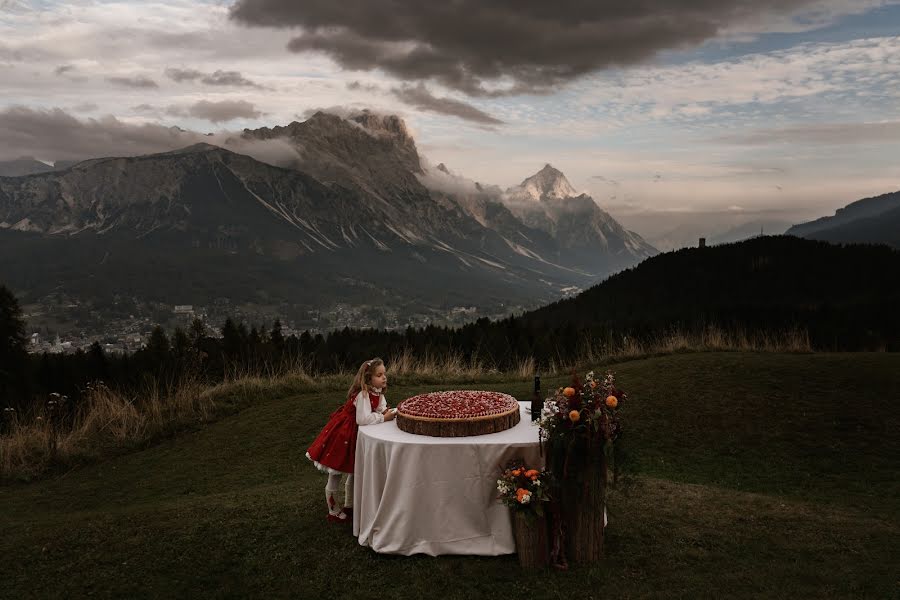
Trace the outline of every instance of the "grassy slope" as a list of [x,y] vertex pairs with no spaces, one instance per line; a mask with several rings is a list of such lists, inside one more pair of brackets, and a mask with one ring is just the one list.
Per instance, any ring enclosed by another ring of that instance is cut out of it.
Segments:
[[[269,400],[199,431],[169,440],[151,449],[78,470],[51,481],[0,489],[0,597],[74,595],[159,596],[440,597],[723,597],[888,597],[898,593],[898,502],[900,363],[899,355],[783,355],[722,353],[674,355],[616,365],[620,381],[632,395],[627,410],[628,442],[641,473],[632,486],[612,493],[605,564],[566,572],[521,572],[514,557],[383,557],[359,546],[345,529],[324,523],[323,479],[302,456],[337,400],[333,394],[313,394]],[[527,396],[528,383],[477,386]],[[391,388],[391,402],[436,386]]]

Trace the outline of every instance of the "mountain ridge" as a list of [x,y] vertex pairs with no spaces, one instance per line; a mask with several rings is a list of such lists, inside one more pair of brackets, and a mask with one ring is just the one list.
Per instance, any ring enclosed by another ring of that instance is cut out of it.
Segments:
[[[816,239],[829,239],[826,237],[818,237],[823,235],[827,236],[828,230],[848,225],[859,219],[873,218],[900,207],[900,190],[858,200],[836,210],[834,215],[821,217],[812,221],[795,225],[787,230],[786,235]],[[845,241],[872,242],[882,241],[877,239],[867,239],[838,234],[836,238],[841,238]]]
[[[282,127],[250,129],[218,146],[202,142],[167,152],[138,156],[87,159],[65,170],[14,178],[0,177],[0,234],[5,248],[31,253],[46,262],[31,266],[58,274],[66,287],[92,294],[77,263],[53,257],[53,252],[97,260],[94,249],[107,243],[119,253],[108,260],[119,272],[147,270],[148,278],[160,280],[160,290],[170,290],[166,280],[179,280],[179,259],[193,275],[196,291],[224,287],[249,302],[262,284],[251,277],[234,277],[249,288],[243,292],[221,274],[228,259],[250,274],[267,272],[281,302],[294,296],[326,303],[347,293],[353,298],[355,283],[342,287],[340,283],[366,281],[366,263],[405,271],[385,275],[387,284],[395,287],[399,303],[412,301],[440,307],[449,297],[461,302],[546,302],[569,290],[577,290],[642,259],[649,252],[630,252],[628,234],[587,196],[553,198],[553,228],[534,227],[520,220],[495,186],[469,186],[470,193],[441,192],[426,186],[429,174],[402,119],[365,112],[347,119],[324,113]],[[33,282],[27,270],[7,266],[0,277],[13,280],[18,289],[48,289]],[[280,164],[263,163],[245,153],[254,143],[283,152]],[[173,294],[157,293],[148,282],[135,282],[133,288],[162,302],[177,303]],[[556,184],[565,176],[548,165],[541,172],[553,189],[568,191],[572,186]],[[573,233],[583,222],[601,234],[592,238]],[[113,277],[100,267],[83,267],[95,278]],[[159,256],[159,268],[146,266],[150,250]],[[434,171],[449,177],[446,167]],[[68,265],[62,272],[54,261]]]

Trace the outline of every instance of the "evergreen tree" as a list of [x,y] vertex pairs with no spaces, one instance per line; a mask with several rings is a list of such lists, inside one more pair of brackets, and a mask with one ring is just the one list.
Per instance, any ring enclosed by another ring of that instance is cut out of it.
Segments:
[[188,360],[190,356],[192,345],[192,341],[181,327],[176,327],[172,340],[172,349],[175,359],[181,364]]
[[88,371],[88,375],[89,379],[107,381],[109,378],[109,366],[105,352],[99,342],[94,341],[91,345],[87,353]]
[[150,362],[152,370],[159,374],[163,369],[168,359],[170,348],[170,342],[165,332],[161,326],[157,325],[153,330],[144,352]]
[[276,351],[276,356],[280,356],[283,350],[285,341],[280,320],[276,319],[270,333],[270,340]]
[[15,297],[5,286],[0,286],[0,404],[20,409],[24,404],[24,396],[26,388],[26,361],[27,357],[25,337],[25,325],[21,315],[21,310]]
[[199,348],[200,342],[206,335],[206,325],[203,320],[199,318],[195,318],[190,325],[190,333],[189,331],[190,340],[194,348]]
[[226,356],[233,359],[239,356],[241,351],[242,341],[240,331],[231,318],[227,318],[222,329],[222,339],[223,351]]

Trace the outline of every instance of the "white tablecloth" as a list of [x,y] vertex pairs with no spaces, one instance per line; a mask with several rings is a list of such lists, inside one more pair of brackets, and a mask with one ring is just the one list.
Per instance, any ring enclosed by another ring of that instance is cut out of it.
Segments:
[[442,438],[411,434],[401,431],[394,421],[359,428],[355,460],[353,530],[361,545],[370,547],[377,552],[407,555],[422,553],[434,556],[449,554],[480,555],[498,555],[515,553],[515,546],[509,509],[496,500],[496,483],[502,466],[512,459],[521,457],[529,467],[542,467],[538,437],[539,427],[533,425],[524,403],[520,403],[522,417],[518,426],[502,432],[472,437]]

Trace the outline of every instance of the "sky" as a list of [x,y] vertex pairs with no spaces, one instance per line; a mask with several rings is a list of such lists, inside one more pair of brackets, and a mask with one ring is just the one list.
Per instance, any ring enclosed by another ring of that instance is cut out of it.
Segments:
[[194,132],[226,132],[303,120],[316,110],[372,110],[404,117],[425,160],[473,180],[508,188],[550,163],[623,224],[652,240],[699,223],[720,228],[758,220],[800,222],[828,214],[857,199],[900,190],[900,0],[628,0],[539,2],[535,0],[449,0],[438,3],[405,0],[53,1],[0,0],[0,160],[29,155],[47,161],[157,152],[187,144],[172,126]]

